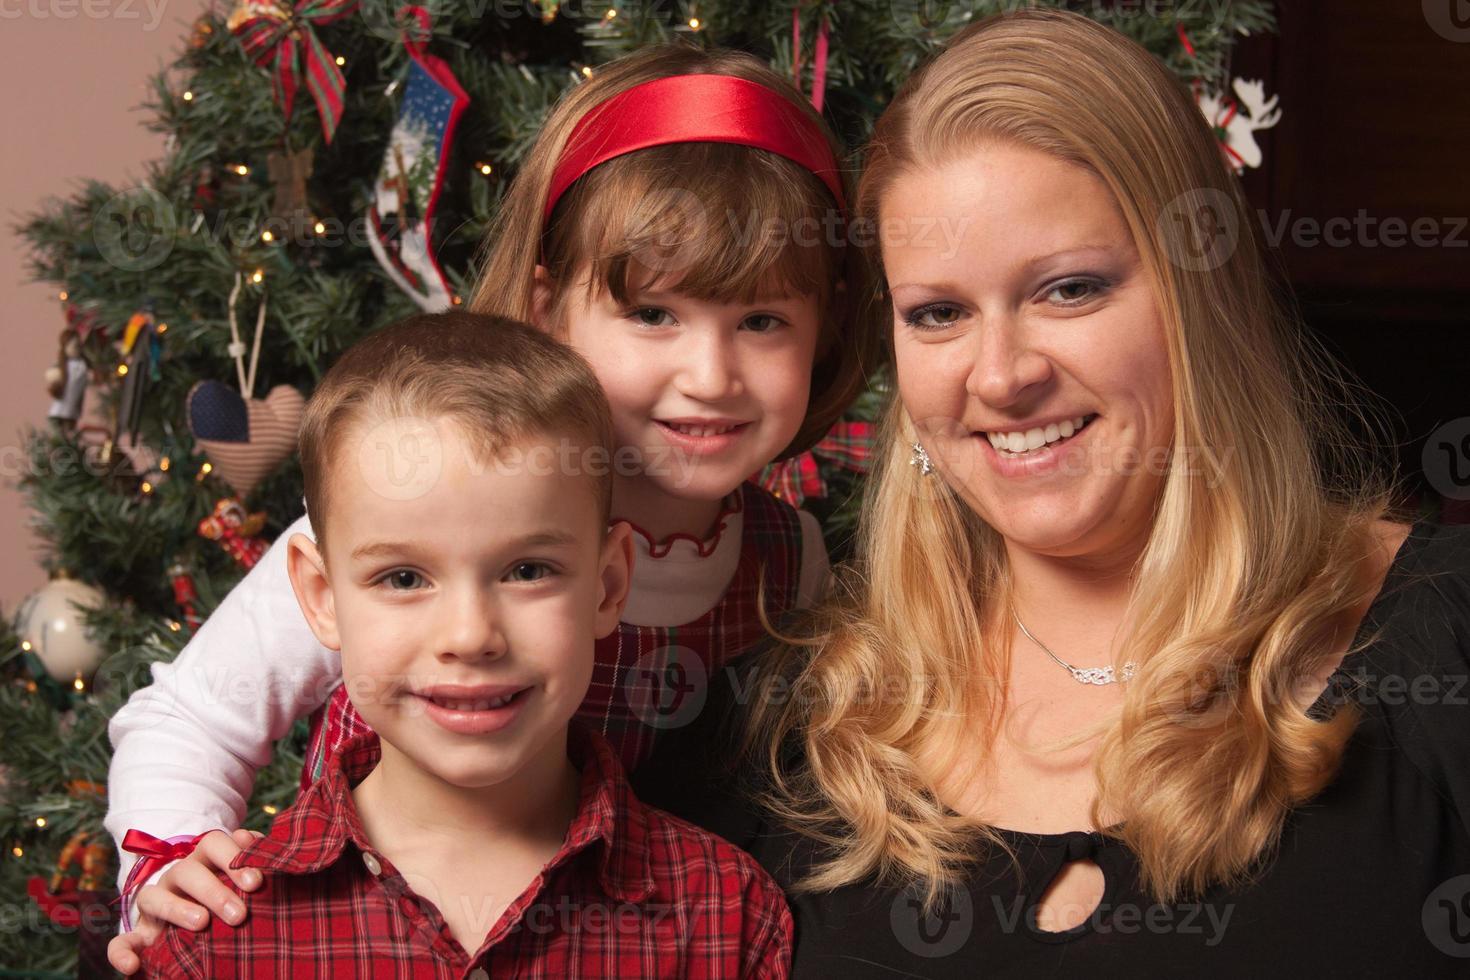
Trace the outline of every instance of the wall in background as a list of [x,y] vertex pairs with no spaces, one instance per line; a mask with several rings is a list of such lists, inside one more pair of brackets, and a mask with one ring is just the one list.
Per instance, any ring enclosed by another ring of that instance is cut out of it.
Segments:
[[0,593],[0,607],[10,616],[21,599],[44,581],[23,498],[13,487],[15,471],[24,458],[20,431],[25,425],[45,426],[50,399],[41,376],[56,359],[57,336],[65,321],[53,287],[27,282],[27,250],[12,226],[49,196],[68,197],[84,178],[96,178],[124,190],[145,174],[142,163],[162,156],[164,136],[143,128],[148,114],[138,108],[147,96],[147,80],[176,56],[195,18],[209,5],[201,0],[14,0],[0,4],[0,93],[4,93],[5,150],[0,155],[0,199],[5,207],[0,227],[0,310],[6,356],[0,358]]

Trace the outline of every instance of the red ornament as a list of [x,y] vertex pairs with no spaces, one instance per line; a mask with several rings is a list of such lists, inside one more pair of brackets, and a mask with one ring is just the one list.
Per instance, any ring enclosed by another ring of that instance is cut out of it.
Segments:
[[197,532],[205,538],[216,541],[240,564],[248,570],[254,566],[269,547],[269,543],[259,537],[265,522],[264,512],[248,513],[239,498],[229,497],[218,501],[212,514],[201,521]]
[[170,578],[176,604],[182,609],[187,626],[191,632],[197,629],[201,623],[193,605],[197,600],[197,591],[192,577],[181,563],[174,563],[169,570]]

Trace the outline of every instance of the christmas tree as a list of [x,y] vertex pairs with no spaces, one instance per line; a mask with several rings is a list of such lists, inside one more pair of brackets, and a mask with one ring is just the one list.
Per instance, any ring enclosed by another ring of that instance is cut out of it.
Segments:
[[[547,0],[402,8],[379,0],[303,0],[292,8],[255,0],[201,16],[173,65],[153,80],[148,106],[169,147],[138,188],[91,181],[68,200],[48,202],[23,224],[36,279],[57,284],[64,314],[49,429],[25,434],[32,465],[21,481],[34,509],[52,579],[0,632],[0,895],[14,928],[0,929],[0,968],[65,976],[96,962],[111,931],[116,865],[112,841],[102,828],[109,755],[107,720],[148,677],[151,662],[171,659],[277,532],[301,514],[301,478],[292,450],[301,403],[335,355],[368,332],[421,308],[442,308],[471,293],[473,257],[502,194],[552,102],[607,61],[647,44],[673,40],[753,51],[799,82],[854,150],[901,81],[935,48],[972,20],[1031,3],[919,0],[588,0],[574,8]],[[1240,37],[1273,27],[1270,4],[1151,5],[1119,0],[1042,4],[1077,9],[1139,40],[1216,107],[1230,95],[1230,49]],[[765,479],[822,516],[838,557],[852,522],[862,460],[847,449],[884,394],[875,389],[853,407],[851,429]],[[303,724],[258,777],[247,826],[262,830],[295,797]]]

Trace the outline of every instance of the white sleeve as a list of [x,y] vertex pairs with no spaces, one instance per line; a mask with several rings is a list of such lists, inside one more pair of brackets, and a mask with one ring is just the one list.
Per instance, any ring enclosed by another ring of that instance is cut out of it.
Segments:
[[815,516],[805,510],[798,510],[802,534],[802,562],[795,608],[808,609],[825,597],[831,584],[830,561],[820,525]]
[[[294,532],[313,536],[305,516],[286,529],[245,577],[228,594],[172,663],[152,664],[152,684],[135,692],[110,721],[109,733],[114,749],[108,780],[108,811],[103,824],[119,845],[129,829],[137,828],[159,838],[197,834],[212,828],[235,829],[242,824],[257,770],[271,761],[273,743],[288,733],[296,719],[314,711],[341,680],[340,655],[319,644],[298,604],[286,570],[287,541]],[[119,849],[119,889],[138,857]]]

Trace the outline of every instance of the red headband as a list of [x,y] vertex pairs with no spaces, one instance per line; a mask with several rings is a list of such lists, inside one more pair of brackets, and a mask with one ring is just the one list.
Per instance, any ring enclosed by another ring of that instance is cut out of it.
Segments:
[[614,157],[649,147],[684,142],[718,142],[745,145],[768,150],[800,164],[823,181],[841,208],[845,206],[836,161],[822,132],[796,105],[761,84],[733,76],[712,74],[687,74],[662,78],[637,85],[592,108],[575,126],[553,174],[543,216],[545,222],[562,194],[583,174]]

